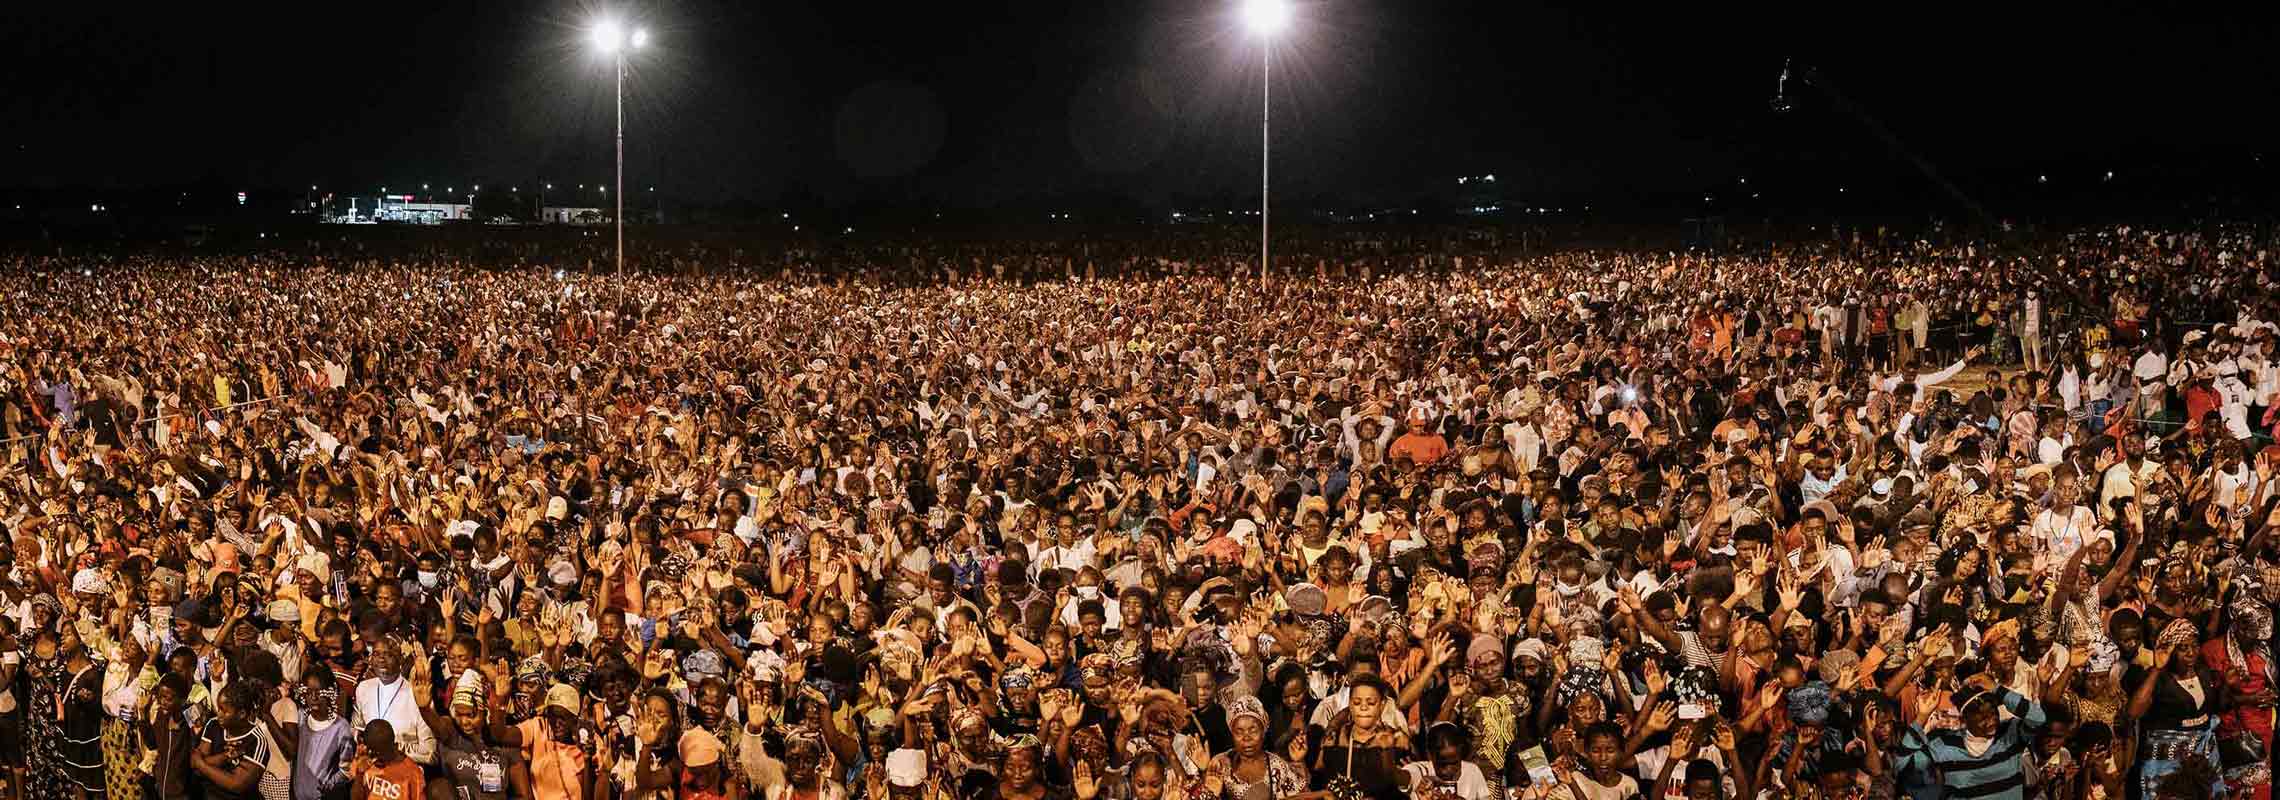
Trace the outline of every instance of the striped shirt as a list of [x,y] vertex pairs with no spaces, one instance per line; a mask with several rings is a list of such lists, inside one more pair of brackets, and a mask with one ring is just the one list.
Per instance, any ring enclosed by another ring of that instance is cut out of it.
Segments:
[[1976,755],[1967,747],[1963,730],[1945,730],[1928,735],[1912,726],[1903,736],[1902,755],[1898,765],[1900,773],[1936,769],[1949,798],[1991,798],[1995,800],[2024,800],[2026,793],[2025,759],[2031,756],[2032,731],[2044,725],[2045,717],[2039,705],[2008,689],[1996,688],[1993,693],[2014,718],[2000,722],[1988,747]]

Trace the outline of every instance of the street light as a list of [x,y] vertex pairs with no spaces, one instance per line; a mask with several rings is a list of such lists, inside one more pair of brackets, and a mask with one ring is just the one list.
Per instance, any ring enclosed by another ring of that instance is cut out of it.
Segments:
[[619,198],[615,213],[617,270],[622,277],[624,270],[623,164],[624,136],[623,87],[626,65],[626,53],[644,47],[648,38],[645,30],[638,28],[629,30],[616,19],[604,18],[596,23],[590,31],[591,40],[599,51],[613,58],[616,129],[615,147],[616,175]]
[[1261,131],[1262,141],[1261,168],[1260,248],[1261,288],[1266,288],[1271,270],[1269,256],[1269,167],[1270,163],[1269,108],[1272,41],[1290,25],[1292,10],[1287,0],[1244,0],[1240,10],[1244,25],[1261,41],[1262,79]]

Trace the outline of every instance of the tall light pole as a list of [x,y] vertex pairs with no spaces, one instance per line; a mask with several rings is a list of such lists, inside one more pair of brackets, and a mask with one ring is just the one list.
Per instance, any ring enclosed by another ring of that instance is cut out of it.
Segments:
[[638,28],[629,30],[613,19],[603,19],[594,26],[590,34],[595,46],[612,58],[614,75],[614,102],[616,125],[615,148],[616,180],[619,192],[615,216],[616,238],[616,267],[622,281],[624,269],[623,165],[624,147],[623,85],[625,76],[627,52],[642,48],[646,43],[647,35],[645,30]]
[[1270,81],[1272,40],[1288,26],[1292,15],[1288,0],[1244,0],[1241,9],[1244,25],[1259,39],[1262,64],[1261,155],[1260,250],[1260,284],[1263,291],[1267,288],[1271,266],[1269,247],[1270,208],[1269,201],[1269,177],[1271,138],[1269,132],[1271,85]]

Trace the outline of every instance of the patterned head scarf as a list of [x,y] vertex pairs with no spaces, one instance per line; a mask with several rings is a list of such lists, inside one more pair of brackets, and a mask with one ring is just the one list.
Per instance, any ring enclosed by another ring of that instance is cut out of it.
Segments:
[[1568,648],[1568,661],[1572,668],[1579,665],[1599,666],[1605,657],[1605,644],[1597,638],[1583,637],[1570,641]]
[[1530,638],[1521,641],[1514,645],[1511,654],[1514,661],[1524,658],[1532,659],[1538,662],[1548,661],[1550,656],[1549,645],[1540,639]]
[[669,581],[677,582],[681,580],[690,568],[691,562],[680,553],[671,553],[652,567],[656,573]]
[[1113,656],[1118,668],[1137,668],[1143,665],[1147,650],[1137,638],[1126,637],[1112,643],[1107,652]]
[[1596,663],[1586,665],[1571,662],[1569,669],[1562,675],[1556,689],[1556,699],[1561,706],[1569,706],[1578,699],[1587,695],[1600,698],[1604,702],[1606,698],[1604,686],[1606,679],[1606,672]]
[[725,677],[728,671],[725,660],[719,653],[709,649],[694,651],[683,660],[682,667],[685,674],[692,679],[703,677]]
[[1107,653],[1096,652],[1083,657],[1078,664],[1080,679],[1089,681],[1094,678],[1108,678],[1113,676],[1117,667],[1117,661],[1115,657]]
[[574,685],[584,685],[593,671],[593,667],[583,659],[575,658],[567,658],[559,670],[559,674],[564,682]]
[[1830,714],[1830,707],[1834,698],[1829,686],[1815,679],[1787,692],[1787,709],[1792,720],[1798,723],[1817,726],[1826,724]]
[[1191,671],[1196,667],[1208,667],[1214,677],[1216,686],[1225,686],[1238,678],[1237,659],[1231,643],[1208,628],[1198,628],[1180,645],[1178,654],[1185,671]]
[[1015,664],[1010,666],[1001,673],[999,681],[1002,690],[1025,689],[1033,687],[1040,673],[1025,664]]
[[1714,708],[1720,703],[1715,674],[1710,669],[1689,664],[1672,675],[1669,687],[1679,702],[1705,704]]
[[1227,719],[1231,725],[1236,720],[1246,716],[1252,717],[1264,725],[1268,718],[1262,702],[1256,696],[1244,695],[1227,706]]
[[1583,636],[1596,637],[1602,632],[1604,625],[1602,616],[1596,607],[1580,604],[1561,606],[1562,626],[1572,632],[1580,628]]
[[987,731],[987,722],[981,711],[972,706],[962,706],[954,712],[951,721],[951,731],[956,732],[970,730],[976,730]]
[[2272,609],[2260,599],[2259,594],[2244,592],[2234,598],[2230,610],[2237,635],[2249,641],[2260,642],[2270,639],[2274,632],[2274,617]]
[[2120,664],[2120,653],[2118,647],[2108,641],[2099,640],[2079,646],[2090,648],[2086,669],[2091,672],[2113,672]]
[[2017,642],[2020,626],[2020,622],[2015,618],[2001,621],[1989,627],[1981,634],[1980,647],[1982,652],[1991,651],[1998,642],[2005,641]]
[[2197,644],[2199,636],[2197,628],[2191,621],[2183,619],[2172,620],[2161,632],[2157,641],[2157,648],[2166,649],[2182,644]]

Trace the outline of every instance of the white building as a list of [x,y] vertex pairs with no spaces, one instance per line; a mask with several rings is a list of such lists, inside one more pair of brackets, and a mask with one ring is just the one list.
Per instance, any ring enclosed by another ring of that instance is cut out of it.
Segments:
[[446,221],[468,220],[472,218],[472,206],[465,203],[428,203],[414,202],[415,195],[381,195],[373,215],[373,221],[421,224],[439,224]]
[[547,207],[543,209],[539,222],[546,224],[588,225],[605,223],[610,220],[604,209],[587,207]]

